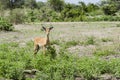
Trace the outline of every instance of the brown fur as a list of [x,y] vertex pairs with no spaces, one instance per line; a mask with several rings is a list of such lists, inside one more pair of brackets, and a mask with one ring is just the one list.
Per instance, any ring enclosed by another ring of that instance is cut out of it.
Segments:
[[49,39],[49,35],[50,31],[53,27],[47,28],[43,27],[43,29],[46,33],[46,37],[42,38],[43,37],[36,37],[34,40],[34,55],[35,53],[36,55],[40,48],[43,48],[44,53],[45,53],[45,49],[48,44],[49,46],[49,41],[50,43]]

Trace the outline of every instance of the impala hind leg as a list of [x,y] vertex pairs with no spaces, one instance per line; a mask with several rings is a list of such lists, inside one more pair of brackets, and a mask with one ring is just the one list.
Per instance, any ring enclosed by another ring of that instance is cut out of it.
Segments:
[[39,48],[39,45],[35,45],[34,48],[34,55],[36,55],[39,50],[40,46]]
[[43,46],[43,54],[46,55],[46,48],[47,47]]

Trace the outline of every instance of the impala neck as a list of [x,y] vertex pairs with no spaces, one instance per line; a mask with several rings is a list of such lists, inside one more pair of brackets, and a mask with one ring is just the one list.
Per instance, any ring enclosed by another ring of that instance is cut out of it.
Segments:
[[48,43],[49,41],[49,34],[46,34],[46,37]]

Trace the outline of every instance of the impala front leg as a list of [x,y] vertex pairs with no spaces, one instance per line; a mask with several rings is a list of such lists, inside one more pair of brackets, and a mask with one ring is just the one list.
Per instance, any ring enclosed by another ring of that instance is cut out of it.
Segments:
[[39,45],[34,45],[34,55],[36,55],[39,50]]

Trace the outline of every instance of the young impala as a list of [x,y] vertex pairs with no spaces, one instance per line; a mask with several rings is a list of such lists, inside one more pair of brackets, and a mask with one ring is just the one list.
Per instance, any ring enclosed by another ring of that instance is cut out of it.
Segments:
[[40,48],[43,48],[43,52],[45,53],[45,49],[47,45],[48,46],[50,41],[49,40],[49,34],[50,32],[53,28],[54,27],[46,28],[42,25],[42,29],[44,30],[46,34],[45,37],[36,37],[34,40],[34,55],[36,55]]

